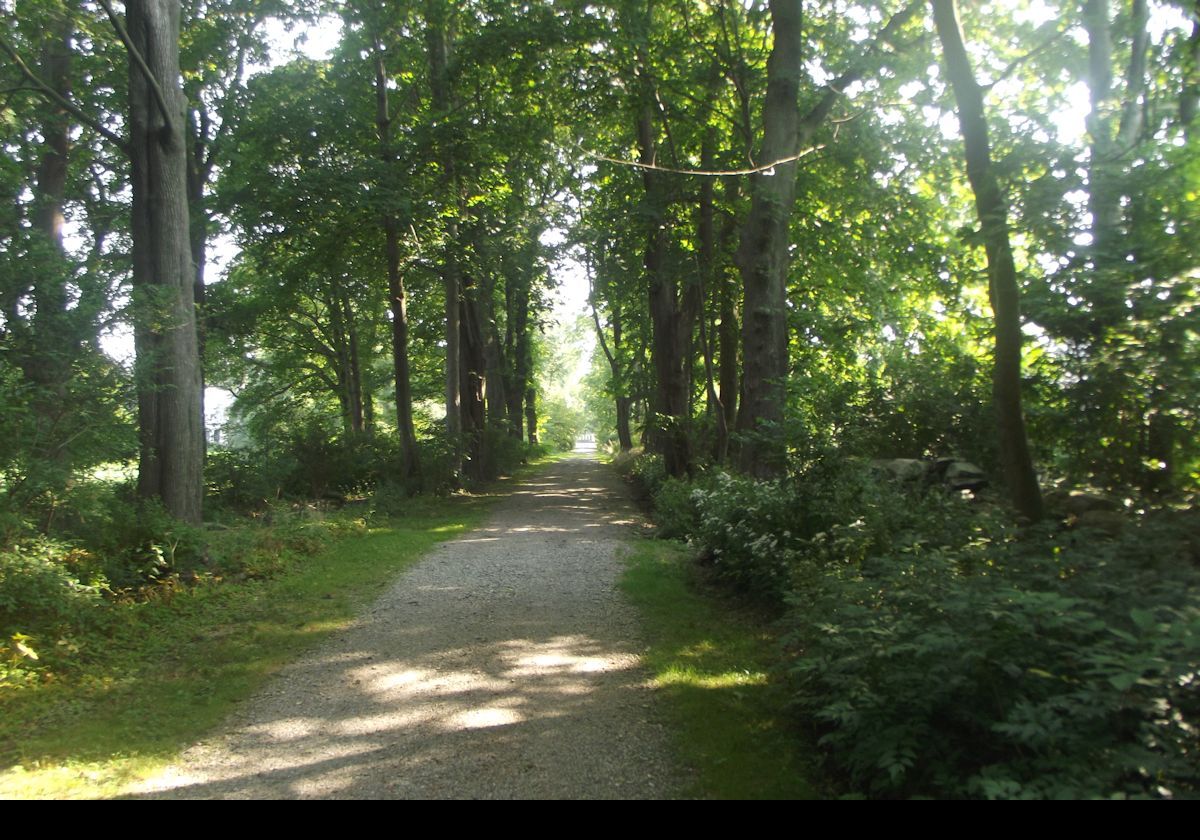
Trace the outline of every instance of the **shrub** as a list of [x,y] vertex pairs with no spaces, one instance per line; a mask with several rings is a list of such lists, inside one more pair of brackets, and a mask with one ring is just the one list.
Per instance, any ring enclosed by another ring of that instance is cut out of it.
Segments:
[[788,477],[768,482],[720,473],[691,488],[690,499],[695,511],[689,540],[702,557],[712,561],[718,575],[737,588],[781,607],[788,592],[822,571],[829,563],[861,560],[919,532],[922,539],[934,539],[947,544],[957,544],[968,538],[969,530],[964,524],[970,517],[967,504],[960,498],[906,488],[872,475],[864,464],[843,459],[821,458]]
[[40,537],[24,541],[0,551],[0,684],[17,684],[32,681],[50,665],[57,664],[79,650],[71,637],[76,630],[100,628],[106,615],[101,594],[106,582],[85,572],[88,558],[87,552],[71,545]]
[[106,586],[104,580],[94,576],[81,581],[79,569],[88,554],[79,548],[45,538],[36,538],[0,552],[0,634],[6,637],[13,632],[51,632],[65,624],[88,618],[99,602],[101,590]]
[[114,589],[134,588],[160,579],[174,573],[194,572],[205,566],[207,560],[205,536],[203,530],[174,519],[158,502],[135,502],[122,493],[118,492],[107,498],[105,514],[93,522],[87,543],[94,553],[98,570]]
[[654,517],[658,530],[658,535],[667,539],[688,539],[696,532],[698,524],[698,512],[694,498],[695,482],[672,478],[668,478],[663,481],[653,499]]
[[1195,689],[1200,653],[1200,602],[1193,568],[1163,566],[1130,541],[1100,545],[1044,535],[1016,540],[981,529],[972,542],[952,550],[917,539],[861,561],[835,564],[792,597],[790,645],[797,707],[824,729],[819,743],[853,788],[875,796],[1023,798],[1168,795],[1196,791],[1200,775],[1195,729],[1200,713]]
[[668,477],[661,455],[653,453],[644,453],[635,457],[629,470],[628,477],[633,485],[635,493],[639,498],[645,501],[652,501],[659,490]]

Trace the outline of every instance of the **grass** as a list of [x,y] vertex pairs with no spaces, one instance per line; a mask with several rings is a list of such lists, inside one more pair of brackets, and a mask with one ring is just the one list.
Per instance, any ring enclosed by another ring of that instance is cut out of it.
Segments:
[[272,579],[235,583],[209,581],[191,588],[171,590],[151,601],[117,607],[105,635],[85,640],[78,665],[56,679],[0,693],[0,798],[98,798],[118,795],[170,763],[182,748],[201,738],[282,666],[330,634],[346,627],[365,603],[437,543],[453,537],[478,524],[492,499],[480,495],[417,500],[387,526],[338,540],[327,549],[296,562]]
[[701,589],[685,551],[677,544],[664,541],[639,540],[633,544],[622,586],[643,614],[649,648],[642,658],[667,701],[667,710],[675,726],[682,759],[697,771],[695,796],[719,799],[810,799],[821,795],[811,757],[803,751],[804,742],[783,714],[787,700],[785,690],[770,679],[767,666],[775,659],[774,641],[768,621]]

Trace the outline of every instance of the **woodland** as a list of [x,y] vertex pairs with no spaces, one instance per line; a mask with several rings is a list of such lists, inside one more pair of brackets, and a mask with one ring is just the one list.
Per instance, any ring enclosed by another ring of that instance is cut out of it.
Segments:
[[[262,574],[262,547],[230,549],[232,530],[267,527],[316,507],[361,506],[368,518],[401,515],[414,500],[480,487],[544,447],[570,449],[578,432],[593,431],[654,510],[661,535],[687,540],[704,576],[778,621],[777,678],[786,685],[797,738],[811,745],[834,792],[873,797],[1194,797],[1200,787],[1200,517],[1200,427],[1200,5],[1193,0],[827,0],[410,0],[129,0],[0,2],[0,688],[10,696],[71,675],[80,638],[110,633],[105,611],[159,589]],[[552,298],[567,274],[588,283],[587,309],[565,328],[553,325]],[[223,438],[205,439],[205,399],[216,387],[234,396]],[[947,489],[941,458],[967,463],[981,480]],[[315,31],[338,34],[324,58],[288,46]],[[581,383],[566,382],[578,340],[592,353]]]

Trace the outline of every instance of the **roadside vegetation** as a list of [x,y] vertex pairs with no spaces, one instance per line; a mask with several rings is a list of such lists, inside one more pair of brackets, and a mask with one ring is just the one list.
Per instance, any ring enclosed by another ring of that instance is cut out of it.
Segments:
[[778,635],[767,612],[721,592],[708,582],[683,548],[671,542],[640,540],[632,545],[622,587],[642,613],[648,647],[643,655],[643,665],[650,671],[674,728],[679,756],[697,775],[693,796],[718,799],[816,799],[821,791],[814,755],[805,745],[786,709],[786,694],[779,681],[771,677]]
[[[276,670],[347,623],[401,571],[435,545],[478,523],[491,501],[485,490],[408,496],[385,483],[339,507],[308,501],[279,501],[238,516],[229,512],[206,528],[190,528],[168,518],[90,521],[94,541],[40,538],[13,543],[0,554],[0,794],[8,798],[92,798],[118,795],[166,764],[185,746],[203,736]],[[119,498],[120,487],[92,490]]]
[[[779,761],[811,744],[832,789],[848,795],[889,798],[1194,798],[1200,791],[1200,703],[1196,690],[1200,656],[1200,534],[1191,511],[1154,510],[1123,514],[1121,530],[1098,527],[1065,509],[1085,501],[1079,496],[1051,497],[1060,515],[1035,527],[1013,526],[1010,511],[990,494],[970,495],[901,481],[861,464],[826,457],[796,466],[789,477],[763,482],[712,470],[688,482],[666,478],[655,455],[617,459],[654,508],[661,535],[688,540],[691,570],[671,565],[674,578],[700,575],[751,601],[775,619],[766,626],[777,643],[724,670],[726,680],[743,671],[766,704],[757,711],[781,733]],[[692,684],[720,684],[721,673],[700,672]],[[696,730],[717,730],[732,717],[719,715]]]

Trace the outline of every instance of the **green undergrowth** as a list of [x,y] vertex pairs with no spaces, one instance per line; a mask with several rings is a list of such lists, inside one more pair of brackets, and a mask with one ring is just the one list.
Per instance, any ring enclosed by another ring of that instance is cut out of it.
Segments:
[[206,578],[190,586],[165,587],[151,598],[114,605],[102,627],[70,641],[78,650],[71,667],[19,685],[0,686],[0,798],[92,798],[117,795],[167,764],[183,747],[204,735],[272,674],[309,647],[342,628],[401,571],[435,545],[478,524],[491,500],[488,496],[411,499],[402,514],[377,527],[342,528],[343,534],[308,556],[296,558],[258,579]]
[[681,756],[697,773],[693,796],[720,799],[805,799],[819,796],[811,763],[784,712],[787,691],[767,675],[777,644],[768,621],[711,591],[707,592],[685,550],[674,543],[646,540],[633,544],[622,586],[643,614],[649,647],[643,658],[663,696],[676,728]]

